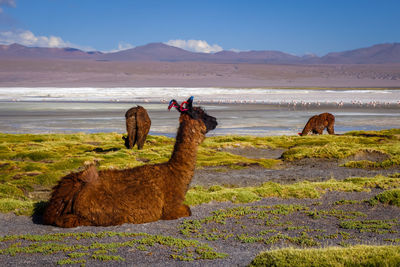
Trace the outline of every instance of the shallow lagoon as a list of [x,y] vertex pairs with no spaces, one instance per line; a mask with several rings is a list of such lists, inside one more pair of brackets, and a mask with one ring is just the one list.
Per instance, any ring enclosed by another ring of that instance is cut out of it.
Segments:
[[[209,135],[254,135],[259,136],[282,135],[294,135],[301,131],[310,116],[324,112],[330,112],[336,116],[335,131],[341,133],[353,130],[377,130],[391,128],[400,128],[400,108],[395,105],[388,106],[372,107],[368,105],[345,105],[340,107],[336,105],[328,104],[303,106],[287,104],[201,104],[209,114],[216,117],[219,124],[216,130],[212,131]],[[105,132],[125,133],[125,120],[124,115],[127,109],[137,104],[135,103],[93,102],[47,102],[38,101],[34,102],[0,102],[0,132],[7,133],[63,133],[84,132],[88,133]],[[178,112],[175,110],[167,111],[167,104],[143,103],[137,103],[147,109],[152,122],[150,134],[155,135],[161,135],[174,136],[178,125]]]
[[400,128],[400,90],[392,89],[367,90],[353,89],[284,89],[262,88],[257,89],[209,88],[135,87],[129,88],[66,88],[45,87],[41,88],[0,88],[0,132],[13,133],[35,133],[112,132],[125,132],[125,120],[124,115],[127,109],[140,104],[148,110],[152,123],[150,134],[174,136],[178,125],[178,112],[166,110],[168,101],[173,98],[182,101],[191,95],[195,96],[195,105],[201,105],[212,115],[218,119],[219,127],[209,135],[224,135],[228,134],[265,136],[274,135],[294,135],[302,130],[309,117],[324,112],[330,112],[336,116],[335,126],[337,134],[353,130],[377,130],[389,128]]

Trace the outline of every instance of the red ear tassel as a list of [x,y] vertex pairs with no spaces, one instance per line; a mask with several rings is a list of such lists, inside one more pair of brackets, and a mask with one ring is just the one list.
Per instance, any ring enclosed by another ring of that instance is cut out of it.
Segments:
[[[187,107],[189,104],[187,101],[182,102],[179,106],[177,102],[175,101],[177,100],[172,99],[174,100],[171,100],[169,104],[168,109],[169,110],[174,107],[178,109],[181,112],[190,110]],[[185,103],[186,105],[186,107],[184,107]]]
[[174,100],[171,100],[169,104],[168,109],[169,110],[173,107],[177,108],[178,110],[180,108],[177,104],[176,100],[172,99]]
[[299,133],[297,134],[301,136],[301,133]]
[[175,104],[177,103],[173,103],[168,106],[168,110],[169,110],[174,107],[177,108],[178,108],[180,107]]
[[182,102],[179,108],[181,111],[187,111],[188,109],[183,107],[184,104],[189,104],[187,103],[189,102],[185,101],[183,102]]

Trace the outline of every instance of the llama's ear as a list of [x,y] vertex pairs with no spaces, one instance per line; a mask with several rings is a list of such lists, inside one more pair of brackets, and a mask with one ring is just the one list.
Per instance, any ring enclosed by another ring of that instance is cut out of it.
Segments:
[[194,119],[198,119],[199,116],[198,111],[193,108],[193,98],[195,97],[191,96],[186,102],[185,100],[186,105],[186,109],[185,109],[187,113],[190,117]]
[[173,107],[174,107],[180,112],[181,112],[180,107],[178,103],[175,99],[172,99],[169,103],[168,110],[169,110]]
[[187,103],[187,109],[191,110],[193,107],[192,103],[193,103],[194,96],[192,96],[186,101]]

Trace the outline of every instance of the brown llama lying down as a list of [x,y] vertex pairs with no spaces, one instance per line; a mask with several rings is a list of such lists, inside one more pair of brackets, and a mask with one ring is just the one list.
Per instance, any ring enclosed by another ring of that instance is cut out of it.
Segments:
[[323,134],[323,130],[326,128],[329,134],[334,134],[334,125],[335,119],[334,115],[333,115],[329,113],[321,113],[323,114],[316,115],[311,117],[306,124],[303,130],[299,135],[302,136],[307,135],[311,132],[314,134]]
[[133,223],[137,224],[161,220],[170,220],[191,215],[190,208],[183,203],[188,188],[194,174],[198,145],[202,143],[208,131],[215,129],[217,122],[215,118],[206,114],[204,110],[199,107],[192,107],[192,97],[183,105],[179,106],[175,100],[171,101],[169,108],[174,107],[178,109],[181,114],[179,119],[180,123],[173,152],[169,162],[151,165],[145,165],[134,168],[122,170],[107,170],[99,171],[92,165],[80,172],[67,175],[53,188],[51,198],[43,216],[43,223],[62,227],[74,227],[82,225],[103,226],[117,225],[125,223]]
[[136,106],[138,107],[133,107],[128,110],[125,114],[126,122],[126,126],[128,137],[123,136],[122,138],[125,142],[125,145],[128,150],[134,147],[136,143],[139,150],[142,149],[147,136],[151,125],[151,121],[145,108],[141,106]]

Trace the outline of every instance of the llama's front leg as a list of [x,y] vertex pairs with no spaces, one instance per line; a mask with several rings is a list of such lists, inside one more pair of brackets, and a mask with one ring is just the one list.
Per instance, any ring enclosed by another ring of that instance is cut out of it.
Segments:
[[322,135],[325,127],[322,125],[318,125],[320,126],[315,127],[314,132],[314,134],[317,134]]
[[336,134],[334,132],[334,125],[329,125],[327,128],[328,133],[332,135]]
[[188,205],[182,204],[182,205],[174,209],[170,209],[164,213],[161,219],[166,220],[171,220],[178,219],[178,218],[191,216],[192,213]]

